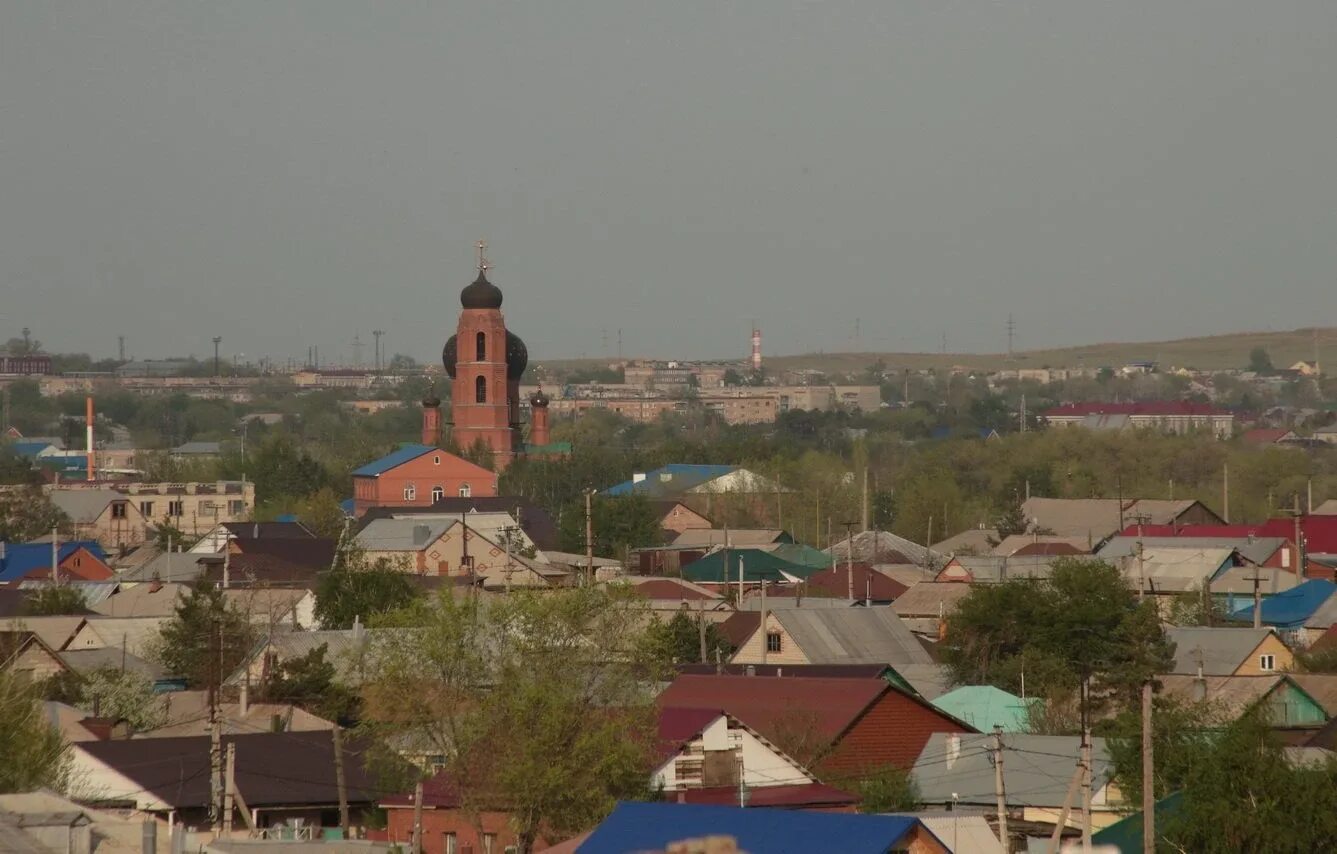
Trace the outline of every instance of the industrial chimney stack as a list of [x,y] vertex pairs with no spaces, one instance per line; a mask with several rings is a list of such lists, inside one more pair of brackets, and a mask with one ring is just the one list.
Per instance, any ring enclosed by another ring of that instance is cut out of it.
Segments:
[[754,372],[760,371],[762,366],[761,347],[761,331],[758,325],[754,323],[751,335],[751,368]]

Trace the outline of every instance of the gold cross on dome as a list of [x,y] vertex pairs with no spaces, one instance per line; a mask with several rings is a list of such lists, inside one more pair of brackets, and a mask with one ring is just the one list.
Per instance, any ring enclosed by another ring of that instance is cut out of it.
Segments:
[[478,256],[478,268],[481,273],[491,268],[491,264],[487,260],[485,255],[488,243],[484,240],[478,240],[476,245]]

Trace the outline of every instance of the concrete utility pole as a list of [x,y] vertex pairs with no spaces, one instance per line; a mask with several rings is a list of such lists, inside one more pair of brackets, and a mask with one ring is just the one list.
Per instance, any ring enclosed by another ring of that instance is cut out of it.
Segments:
[[1257,629],[1261,628],[1261,599],[1260,582],[1265,579],[1258,573],[1261,571],[1256,571],[1253,575],[1246,578],[1245,580],[1251,581],[1253,585],[1253,628]]
[[1222,518],[1228,525],[1230,521],[1229,500],[1229,473],[1228,464],[1223,464],[1223,509]]
[[1141,709],[1142,721],[1142,787],[1143,831],[1143,852],[1155,853],[1154,807],[1155,803],[1154,790],[1154,757],[1152,731],[1152,682],[1149,678],[1142,685]]
[[862,480],[861,521],[861,531],[866,532],[870,529],[869,483],[867,463],[865,463]]
[[594,579],[593,535],[592,522],[592,497],[595,490],[587,487],[585,491],[585,536],[587,571],[585,584],[592,584]]
[[1081,748],[1082,766],[1082,851],[1091,851],[1092,821],[1092,758],[1090,725],[1086,711],[1089,694],[1089,681],[1085,676],[1082,683],[1083,724]]
[[697,620],[699,647],[699,657],[700,663],[704,664],[708,663],[707,644],[707,635],[704,617],[704,599],[698,601],[698,616]]
[[334,756],[335,775],[341,828],[345,839],[349,838],[350,818],[345,774],[341,727],[336,723],[332,733],[332,741]]
[[209,811],[211,828],[218,833],[222,827],[223,776],[224,772],[221,739],[221,718],[219,704],[221,673],[221,626],[216,618],[212,618],[208,627],[210,652],[208,695],[210,734],[210,792]]
[[216,378],[220,376],[220,352],[219,347],[222,339],[221,336],[214,336],[212,339],[214,346],[214,377]]
[[232,834],[234,803],[233,795],[235,774],[235,742],[231,742],[227,745],[226,756],[226,772],[224,792],[223,823],[223,834],[225,838],[230,838]]
[[1005,782],[1003,770],[1003,747],[1002,726],[995,724],[993,730],[993,755],[995,791],[998,816],[998,831],[1004,854],[1010,852],[1010,837],[1008,831]]
[[845,526],[847,535],[845,543],[846,547],[846,564],[848,588],[848,598],[851,603],[855,600],[852,555],[853,549],[852,530],[856,523],[851,521],[847,521],[842,524]]
[[766,630],[767,622],[766,593],[766,579],[763,577],[760,584],[760,626],[762,627],[763,639],[762,651],[761,656],[763,665],[768,664],[769,642],[769,634]]
[[411,849],[411,854],[422,854],[423,848],[423,830],[422,823],[423,801],[423,783],[419,780],[414,787],[414,806]]

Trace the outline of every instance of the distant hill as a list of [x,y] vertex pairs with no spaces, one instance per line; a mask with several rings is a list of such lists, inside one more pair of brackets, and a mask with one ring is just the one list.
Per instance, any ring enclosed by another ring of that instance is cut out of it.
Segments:
[[[1246,332],[1154,342],[1109,342],[1081,346],[1016,352],[1010,359],[1005,353],[815,353],[765,357],[767,370],[814,369],[829,373],[848,373],[862,370],[881,359],[889,370],[914,370],[964,368],[990,371],[1010,368],[1117,367],[1133,361],[1149,360],[1158,362],[1162,368],[1184,367],[1202,370],[1246,369],[1251,351],[1258,346],[1267,350],[1275,367],[1282,368],[1313,358],[1316,331],[1321,363],[1337,371],[1337,327],[1271,332]],[[548,369],[564,371],[610,364],[606,359],[555,359],[542,362]]]

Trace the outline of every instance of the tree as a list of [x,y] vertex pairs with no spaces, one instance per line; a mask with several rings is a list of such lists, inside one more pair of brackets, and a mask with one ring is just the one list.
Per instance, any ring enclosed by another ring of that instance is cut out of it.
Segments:
[[1083,676],[1092,677],[1094,696],[1134,697],[1145,679],[1169,669],[1173,651],[1159,624],[1153,601],[1140,604],[1116,568],[1102,561],[1063,559],[1055,562],[1049,579],[1012,579],[999,584],[975,585],[950,618],[944,654],[958,684],[992,684],[1006,690],[1019,691],[1023,672],[1031,695],[1075,689]]
[[1269,374],[1274,372],[1274,367],[1268,351],[1262,347],[1256,347],[1250,351],[1249,358],[1249,370],[1261,374]]
[[[623,557],[629,549],[658,544],[662,536],[657,513],[653,505],[643,495],[611,496],[594,496],[591,505],[591,512],[595,554],[602,557]],[[585,540],[584,501],[580,498],[562,511],[559,532],[563,548],[573,552],[585,552]]]
[[632,592],[616,587],[590,586],[541,593],[519,592],[495,600],[459,599],[445,593],[386,620],[386,625],[409,629],[374,633],[370,655],[376,664],[374,678],[364,687],[364,720],[375,734],[413,738],[444,758],[445,773],[459,794],[461,811],[477,825],[484,810],[506,810],[518,837],[518,852],[528,854],[541,836],[574,834],[595,826],[619,800],[647,795],[654,714],[651,698],[642,686],[662,675],[647,654],[642,628],[646,610]]
[[66,746],[59,731],[50,725],[44,713],[39,686],[24,675],[8,669],[0,669],[0,793],[24,792],[42,788],[62,788],[66,778]]
[[[678,611],[669,621],[656,621],[647,631],[647,641],[653,649],[653,654],[657,659],[670,664],[701,662],[701,636],[698,621],[701,615],[685,610]],[[734,653],[734,646],[721,632],[718,624],[707,620],[705,627],[706,662],[728,659]]]
[[86,709],[97,709],[97,715],[115,720],[124,720],[134,729],[140,731],[153,729],[165,724],[167,720],[166,706],[154,692],[152,683],[145,675],[131,671],[123,672],[112,668],[103,668],[87,674],[80,687],[80,703]]
[[25,615],[32,616],[76,615],[89,613],[85,599],[79,589],[67,585],[51,584],[29,592],[24,600],[22,608]]
[[165,515],[163,519],[153,525],[153,544],[159,551],[164,552],[170,550],[180,550],[189,545],[186,541],[186,536],[182,530],[171,523],[170,517]]
[[1000,514],[995,518],[995,527],[1001,540],[1017,534],[1024,534],[1028,528],[1028,524],[1020,497],[1017,493],[1013,491],[1009,501]]
[[331,487],[323,487],[299,504],[298,517],[304,526],[321,538],[338,539],[343,532],[346,520],[346,516],[337,493]]
[[255,639],[255,630],[245,615],[225,600],[222,590],[204,583],[198,583],[189,595],[179,600],[172,618],[163,625],[158,641],[153,650],[154,656],[173,675],[184,678],[193,687],[205,686],[211,682],[219,683],[242,663]]
[[322,644],[302,656],[287,660],[276,668],[262,688],[262,695],[266,702],[294,704],[328,719],[345,722],[354,718],[358,700],[357,693],[336,680],[336,665],[328,659],[328,644]]
[[418,598],[419,592],[404,570],[396,569],[385,557],[369,564],[363,550],[350,540],[341,545],[333,567],[321,577],[316,590],[315,616],[324,629],[349,629],[358,618],[366,624],[372,617],[408,607]]
[[465,449],[462,455],[465,459],[488,470],[495,471],[496,467],[495,453],[491,447],[479,436],[469,448]]
[[54,527],[63,535],[69,535],[72,531],[72,524],[68,516],[52,503],[50,499],[40,487],[32,486],[10,492],[0,493],[0,542],[25,542],[50,534]]
[[912,811],[919,807],[919,793],[913,780],[907,770],[888,765],[864,774],[855,783],[853,788],[860,797],[859,812],[864,813],[882,813]]
[[40,482],[40,475],[29,460],[21,456],[13,449],[12,444],[6,441],[0,441],[0,484],[23,484],[34,485]]
[[248,465],[255,483],[257,497],[267,502],[274,501],[283,497],[302,498],[314,493],[331,482],[329,474],[321,464],[305,450],[299,446],[292,436],[286,433],[274,433],[264,439],[249,457]]

